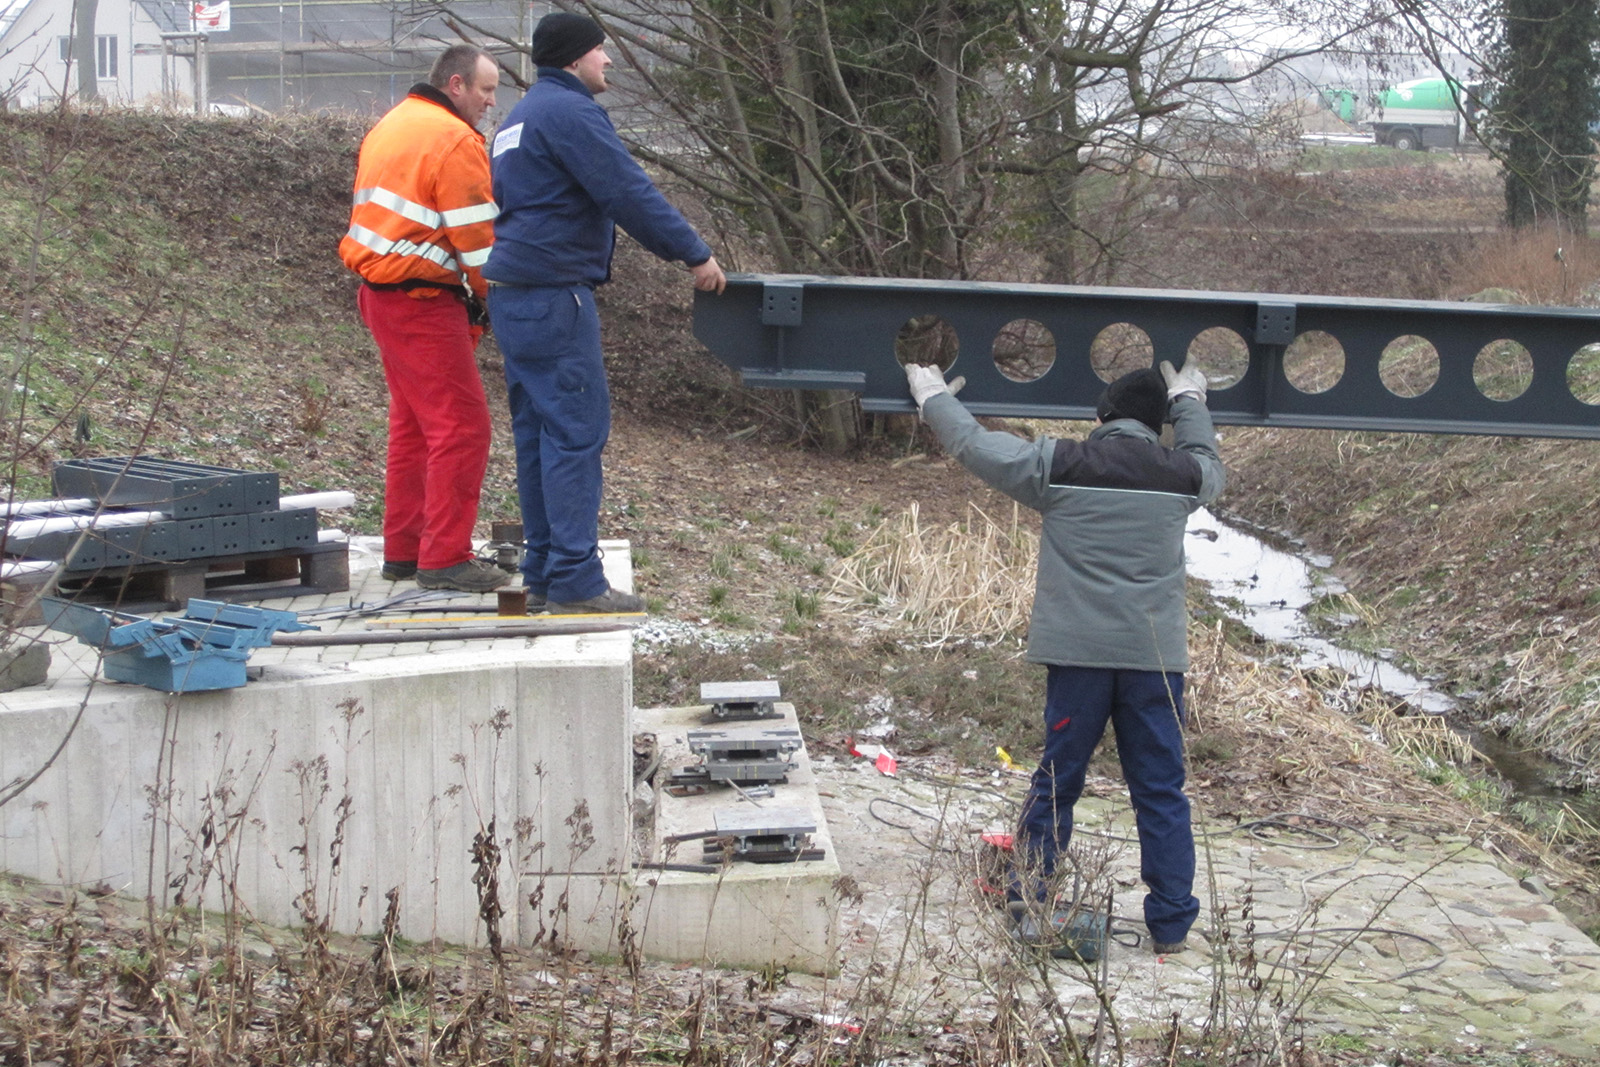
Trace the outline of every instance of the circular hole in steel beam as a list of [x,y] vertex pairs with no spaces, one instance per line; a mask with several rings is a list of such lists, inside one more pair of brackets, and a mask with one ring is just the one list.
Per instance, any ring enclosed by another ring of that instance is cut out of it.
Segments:
[[1050,330],[1041,323],[1028,319],[1018,319],[1007,323],[997,334],[992,347],[992,356],[997,368],[1007,379],[1017,382],[1033,382],[1050,370],[1056,358],[1055,340]]
[[1567,384],[1574,398],[1582,403],[1590,405],[1600,404],[1600,343],[1591,343],[1578,349],[1570,359],[1567,368]]
[[1100,331],[1091,343],[1090,350],[1091,368],[1103,382],[1109,383],[1128,372],[1152,366],[1154,359],[1154,347],[1150,337],[1140,328],[1130,323],[1115,323]]
[[1244,376],[1249,366],[1249,347],[1241,335],[1232,329],[1224,327],[1211,327],[1199,333],[1188,345],[1187,357],[1194,359],[1206,375],[1209,390],[1222,390],[1232,387]]
[[1290,384],[1300,392],[1313,395],[1323,393],[1334,387],[1343,377],[1346,365],[1344,349],[1336,337],[1324,331],[1312,330],[1296,336],[1285,350],[1283,361],[1284,373]]
[[1531,355],[1526,347],[1517,341],[1502,338],[1489,342],[1479,350],[1473,364],[1474,384],[1487,399],[1498,401],[1509,401],[1521,396],[1532,382],[1533,366]]
[[946,320],[934,313],[909,318],[898,332],[895,341],[895,357],[902,364],[935,365],[947,372],[959,354],[959,340],[956,331]]
[[1406,398],[1418,397],[1429,391],[1438,380],[1440,365],[1438,352],[1429,340],[1416,335],[1401,335],[1387,344],[1380,357],[1379,374],[1383,385],[1395,396]]

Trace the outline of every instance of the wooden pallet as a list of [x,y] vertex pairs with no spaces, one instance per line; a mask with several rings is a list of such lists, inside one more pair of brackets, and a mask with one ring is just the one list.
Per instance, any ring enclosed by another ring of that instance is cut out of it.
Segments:
[[112,568],[93,573],[29,576],[6,581],[3,603],[9,625],[38,625],[43,623],[36,604],[36,593],[55,581],[59,596],[98,606],[113,606],[130,612],[182,609],[191,598],[244,602],[346,591],[350,588],[348,543],[340,541],[277,550],[175,562],[151,563]]

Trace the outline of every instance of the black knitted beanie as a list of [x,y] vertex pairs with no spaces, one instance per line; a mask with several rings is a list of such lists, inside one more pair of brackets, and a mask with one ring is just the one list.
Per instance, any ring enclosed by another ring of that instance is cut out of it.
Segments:
[[1109,384],[1102,394],[1097,405],[1097,417],[1104,423],[1119,418],[1132,418],[1144,423],[1159,435],[1168,411],[1167,386],[1161,373],[1153,368],[1145,368],[1122,375]]
[[537,25],[531,39],[530,56],[537,66],[565,68],[603,42],[605,35],[599,24],[589,17],[573,13],[556,11],[545,15]]

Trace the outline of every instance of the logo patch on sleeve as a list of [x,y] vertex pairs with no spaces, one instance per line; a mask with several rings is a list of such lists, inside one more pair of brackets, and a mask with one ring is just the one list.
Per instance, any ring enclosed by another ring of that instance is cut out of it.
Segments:
[[500,130],[494,140],[492,152],[492,156],[497,158],[506,151],[515,148],[519,145],[523,126],[522,122]]

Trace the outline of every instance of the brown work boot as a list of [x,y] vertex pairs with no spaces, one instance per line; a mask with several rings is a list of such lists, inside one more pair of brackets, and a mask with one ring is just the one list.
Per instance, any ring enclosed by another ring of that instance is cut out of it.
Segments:
[[622,614],[643,613],[645,609],[644,601],[638,596],[620,591],[608,586],[605,592],[595,597],[566,603],[548,602],[547,609],[550,614]]
[[418,569],[416,560],[406,561],[384,560],[379,574],[383,580],[394,582],[415,578]]
[[512,576],[491,561],[473,558],[447,568],[433,569],[418,569],[415,576],[418,586],[425,589],[445,589],[471,593],[491,591],[509,582]]

